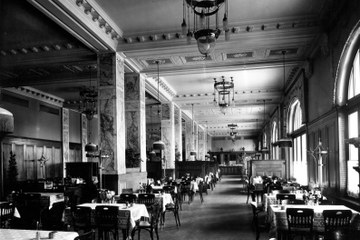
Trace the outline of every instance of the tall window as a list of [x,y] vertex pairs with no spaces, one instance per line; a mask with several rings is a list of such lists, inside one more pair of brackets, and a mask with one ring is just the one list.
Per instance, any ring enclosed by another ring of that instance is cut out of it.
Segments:
[[[348,97],[347,102],[349,106],[353,106],[348,109],[347,122],[347,132],[348,138],[360,137],[359,126],[359,122],[360,106],[359,102],[360,86],[360,57],[359,50],[357,50],[357,53],[353,62],[348,84]],[[353,145],[349,144],[348,148],[347,175],[347,194],[352,197],[359,198],[359,174],[352,168],[359,165],[359,150]]]
[[305,130],[301,132],[301,129],[304,129],[304,125],[302,123],[302,112],[299,100],[297,99],[291,104],[288,124],[290,133],[294,134],[296,130],[296,135],[294,135],[292,152],[290,158],[292,162],[292,168],[293,176],[297,182],[303,185],[307,185],[308,183],[307,157],[306,145],[307,146]]
[[278,152],[279,147],[274,145],[273,144],[277,142],[279,138],[278,133],[278,126],[276,121],[273,121],[272,128],[271,140],[272,146],[272,158],[275,159],[279,159],[279,150]]

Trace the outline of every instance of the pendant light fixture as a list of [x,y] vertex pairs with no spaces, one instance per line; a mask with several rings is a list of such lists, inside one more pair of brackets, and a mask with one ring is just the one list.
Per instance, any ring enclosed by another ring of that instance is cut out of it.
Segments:
[[[150,133],[150,140],[152,140],[152,127],[151,129],[152,123],[152,107],[151,105],[149,110],[150,116],[150,125],[149,123],[150,127],[149,129]],[[155,152],[153,149],[148,153],[153,156],[157,154]]]
[[[183,0],[183,20],[181,26],[182,30],[182,34],[187,37],[187,42],[190,43],[193,36],[196,39],[198,47],[199,52],[204,55],[207,56],[214,50],[217,39],[223,30],[225,33],[225,39],[227,42],[230,38],[230,30],[228,26],[228,0]],[[223,26],[222,31],[219,26],[219,15],[221,7],[225,5],[224,9]],[[215,23],[215,29],[209,25],[213,22]],[[190,17],[193,17],[192,24],[191,21]],[[193,29],[190,28],[193,23]]]
[[[160,133],[160,138],[159,140],[154,142],[153,145],[153,149],[162,150],[166,149],[165,148],[165,144],[161,139],[161,135]],[[154,62],[157,64],[157,73],[158,89],[158,98],[157,100],[159,101],[160,107],[161,105],[159,87],[160,89],[160,84],[159,67],[160,61],[158,60]],[[161,121],[160,110],[158,110],[158,113],[160,121]]]
[[264,104],[264,109],[263,120],[264,124],[263,133],[263,142],[261,151],[263,152],[267,152],[268,150],[267,146],[265,144],[266,137],[265,133],[266,119],[266,101],[265,99],[263,100]]
[[[292,147],[292,139],[287,137],[286,136],[286,132],[285,128],[280,125],[281,137],[278,141],[273,144],[276,146],[278,146],[282,148],[285,147]],[[286,81],[285,64],[285,57],[286,51],[284,50],[282,51],[283,59],[283,93],[285,96],[285,92],[286,86],[285,87]],[[284,122],[285,120],[283,119],[282,121]],[[281,109],[280,110],[281,112]]]
[[[191,129],[192,127],[192,141],[193,139],[192,143],[192,145],[193,143],[194,144],[195,140],[194,124],[194,105],[192,102],[191,106],[192,104],[192,124]],[[193,160],[197,159],[196,158],[196,154],[195,147],[194,145],[192,147],[192,148],[190,152],[190,156],[193,156],[194,159]]]

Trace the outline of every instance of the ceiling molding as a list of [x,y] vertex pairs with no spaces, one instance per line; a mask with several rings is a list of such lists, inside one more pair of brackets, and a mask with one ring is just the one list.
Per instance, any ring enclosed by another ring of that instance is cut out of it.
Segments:
[[70,0],[64,1],[56,0],[52,1],[44,0],[27,0],[33,5],[50,18],[57,23],[87,46],[95,51],[110,51],[108,50],[116,51],[118,43],[118,39],[121,39],[122,33],[118,27],[113,22],[109,21],[109,17],[99,14],[104,14],[103,10],[93,8],[95,3],[84,0]]
[[58,106],[59,107],[63,107],[64,99],[58,97],[44,92],[31,87],[18,87],[16,88],[6,88],[5,90],[9,92],[15,93],[20,95],[28,97],[47,103]]

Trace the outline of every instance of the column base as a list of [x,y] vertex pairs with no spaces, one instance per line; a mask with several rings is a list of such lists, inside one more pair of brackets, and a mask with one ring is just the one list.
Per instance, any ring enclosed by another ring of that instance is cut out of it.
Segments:
[[120,194],[124,188],[132,188],[135,192],[139,187],[139,183],[146,183],[147,181],[147,172],[141,172],[138,171],[134,172],[130,172],[123,174],[104,174],[103,177],[103,188],[106,189],[112,190],[116,192],[116,194]]

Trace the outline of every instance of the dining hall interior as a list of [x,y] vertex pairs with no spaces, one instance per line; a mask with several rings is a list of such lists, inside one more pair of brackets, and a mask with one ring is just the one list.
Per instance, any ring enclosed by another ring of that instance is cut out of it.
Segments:
[[[0,193],[1,239],[39,239],[48,238],[72,240],[115,239],[295,239],[299,236],[314,239],[350,239],[360,233],[360,172],[359,167],[360,121],[360,6],[357,0],[338,1],[332,0],[236,0],[151,0],[126,1],[96,0],[2,0],[0,5]],[[302,219],[309,224],[300,224],[295,219]]]

